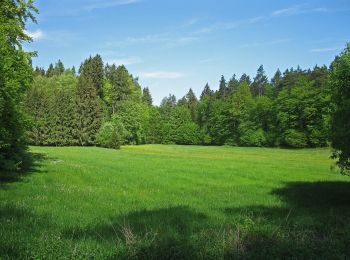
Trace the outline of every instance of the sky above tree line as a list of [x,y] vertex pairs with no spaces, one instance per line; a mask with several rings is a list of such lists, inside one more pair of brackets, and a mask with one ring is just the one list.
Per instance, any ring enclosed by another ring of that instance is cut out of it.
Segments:
[[150,88],[155,103],[159,104],[162,98],[171,93],[181,98],[191,87],[198,96],[207,82],[212,88],[217,90],[221,74],[228,79],[234,74],[239,78],[243,72],[253,77],[262,63],[268,76],[272,77],[278,67],[283,70],[293,67],[311,68],[316,65],[329,64],[350,39],[348,27],[350,23],[350,0],[289,1],[229,0],[216,1],[212,0],[106,0],[102,1],[96,0],[37,0],[36,5],[41,13],[37,16],[38,24],[30,24],[26,30],[35,40],[25,48],[38,51],[38,57],[33,60],[33,65],[47,68],[49,64],[61,59],[67,68],[74,65],[78,68],[81,62],[90,55],[100,54],[106,63],[124,64],[133,75],[138,77],[142,86]]

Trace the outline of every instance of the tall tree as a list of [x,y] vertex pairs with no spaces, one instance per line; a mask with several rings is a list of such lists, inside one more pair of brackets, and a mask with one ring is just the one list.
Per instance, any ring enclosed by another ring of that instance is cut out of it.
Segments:
[[94,144],[96,134],[99,129],[101,125],[101,109],[97,94],[97,89],[94,81],[89,73],[91,69],[91,59],[87,59],[82,65],[80,69],[81,73],[78,82],[77,90],[76,99],[75,127],[76,131],[75,135],[78,140],[80,145],[90,145]]
[[24,92],[31,82],[33,74],[31,64],[31,58],[33,54],[25,52],[22,47],[22,42],[30,42],[31,38],[25,33],[25,25],[28,19],[36,22],[33,13],[37,12],[32,0],[27,1],[21,0],[2,0],[0,4],[0,98],[0,172],[7,170],[12,170],[20,168],[23,161],[25,147],[24,130],[26,124],[21,110],[18,104],[22,101]]
[[281,90],[282,86],[282,74],[280,70],[278,68],[272,79],[271,80],[272,85],[277,92]]
[[222,75],[220,80],[219,87],[217,94],[218,97],[222,99],[225,99],[228,95],[228,93],[227,84],[224,76]]
[[51,62],[46,72],[46,76],[49,77],[51,77],[55,75],[55,71],[54,67],[52,63]]
[[212,97],[214,93],[210,88],[209,84],[207,82],[200,96],[200,101],[201,101],[205,98]]
[[238,87],[238,83],[239,85],[237,78],[236,80],[236,76],[235,73],[229,81],[228,84],[228,93],[229,95],[233,93],[236,89]]
[[105,95],[106,95],[105,99],[107,99],[111,108],[113,114],[117,113],[120,106],[122,102],[130,98],[132,94],[135,89],[134,80],[127,70],[123,65],[117,67],[113,64],[112,66],[106,66],[106,75],[111,85],[109,89]]
[[239,81],[239,84],[243,82],[247,82],[246,83],[249,87],[251,84],[252,83],[250,78],[249,75],[248,76],[245,72],[244,75],[243,73]]
[[268,82],[268,80],[264,70],[263,65],[260,65],[260,66],[257,71],[257,73],[255,77],[251,87],[253,95],[256,96],[260,96],[264,95],[264,93],[265,87]]
[[59,59],[57,63],[55,65],[54,71],[55,75],[60,75],[64,73],[65,71],[65,69],[62,61]]
[[337,159],[337,163],[344,173],[350,174],[350,98],[350,42],[339,56],[335,60],[331,66],[330,86],[332,94],[332,107],[333,105],[331,116],[331,138],[332,146],[334,149],[333,157]]
[[153,101],[152,98],[150,91],[148,87],[147,87],[143,89],[142,94],[142,101],[146,104],[150,106],[152,106]]

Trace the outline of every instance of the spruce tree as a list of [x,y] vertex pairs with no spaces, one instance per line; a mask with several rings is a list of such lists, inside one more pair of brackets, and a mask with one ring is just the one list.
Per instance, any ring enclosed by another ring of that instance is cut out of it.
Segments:
[[97,133],[101,125],[101,120],[102,112],[100,104],[98,97],[95,83],[89,73],[91,69],[91,59],[86,61],[80,68],[81,74],[79,78],[78,83],[76,95],[76,103],[75,107],[76,111],[75,116],[75,135],[80,145],[93,145],[95,140],[96,133]]
[[147,87],[143,89],[142,94],[142,101],[146,104],[150,106],[152,106],[153,101],[152,98],[151,94],[148,87]]
[[51,77],[55,75],[55,71],[54,67],[52,63],[51,62],[46,72],[46,76],[49,77]]
[[217,94],[218,98],[223,99],[225,99],[227,97],[228,93],[227,84],[225,79],[223,75],[222,74],[220,81],[219,88]]
[[256,96],[260,96],[264,95],[264,93],[265,87],[268,82],[268,80],[264,70],[263,65],[262,65],[258,68],[257,72],[256,77],[255,77],[251,87],[253,95]]

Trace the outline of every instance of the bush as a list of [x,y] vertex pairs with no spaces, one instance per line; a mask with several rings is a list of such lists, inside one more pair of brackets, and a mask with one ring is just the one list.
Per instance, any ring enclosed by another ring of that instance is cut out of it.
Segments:
[[295,148],[303,148],[307,146],[307,139],[306,135],[302,132],[292,129],[288,130],[287,130],[284,135],[284,144],[290,147]]
[[266,145],[266,138],[263,129],[256,129],[258,130],[250,129],[245,130],[247,131],[242,131],[242,133],[240,137],[240,144],[243,146],[254,146],[261,147]]
[[123,126],[121,122],[116,120],[115,120],[111,122],[107,122],[103,124],[96,135],[96,144],[102,147],[116,149],[120,149],[120,147],[123,143],[124,139],[124,133],[125,131]]

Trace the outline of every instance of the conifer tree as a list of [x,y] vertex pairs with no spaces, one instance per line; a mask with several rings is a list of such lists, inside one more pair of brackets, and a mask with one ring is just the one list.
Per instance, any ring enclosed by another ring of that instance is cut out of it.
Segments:
[[152,98],[151,94],[148,87],[147,87],[143,89],[142,94],[142,101],[146,104],[150,106],[152,106],[153,101]]
[[268,82],[268,80],[264,70],[263,65],[262,65],[258,68],[257,72],[256,77],[255,77],[251,87],[253,95],[256,96],[260,96],[264,95],[264,93],[265,87]]
[[224,99],[227,97],[228,93],[227,84],[225,79],[223,75],[222,74],[220,81],[219,88],[217,94],[219,98]]
[[81,73],[78,82],[76,97],[76,102],[75,109],[76,107],[75,120],[75,135],[81,146],[94,144],[96,134],[101,126],[101,119],[102,113],[100,103],[98,99],[96,86],[91,76],[89,73],[91,69],[91,59],[84,62],[80,69]]
[[55,71],[54,67],[52,63],[51,62],[46,72],[46,76],[49,77],[51,77],[55,75]]

